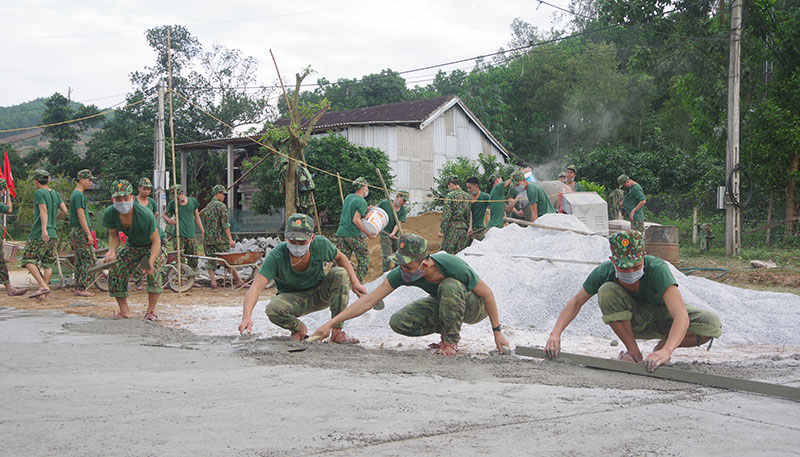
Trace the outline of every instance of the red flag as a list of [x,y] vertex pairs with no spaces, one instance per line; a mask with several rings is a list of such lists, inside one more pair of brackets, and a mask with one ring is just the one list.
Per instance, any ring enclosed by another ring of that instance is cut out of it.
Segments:
[[10,166],[10,163],[7,150],[6,149],[4,160],[4,169],[3,174],[6,180],[10,195],[16,199],[17,194],[16,194],[14,182]]

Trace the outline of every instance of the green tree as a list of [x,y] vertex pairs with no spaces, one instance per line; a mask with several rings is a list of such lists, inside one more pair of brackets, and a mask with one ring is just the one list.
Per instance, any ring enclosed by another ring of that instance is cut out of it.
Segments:
[[471,160],[461,156],[455,160],[447,161],[438,171],[434,179],[435,185],[427,196],[432,199],[425,204],[426,210],[440,210],[443,205],[443,199],[449,191],[447,185],[450,177],[454,176],[458,177],[460,185],[466,190],[466,180],[471,177],[477,177],[482,191],[488,192],[492,189],[491,175],[496,172],[506,179],[510,178],[515,169],[514,165],[501,163],[496,156],[481,153],[478,160]]

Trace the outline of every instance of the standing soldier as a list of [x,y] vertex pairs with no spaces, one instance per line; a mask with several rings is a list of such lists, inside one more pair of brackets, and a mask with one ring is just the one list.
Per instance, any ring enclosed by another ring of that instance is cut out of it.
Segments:
[[[156,321],[157,317],[154,312],[160,295],[163,291],[160,271],[167,260],[161,248],[160,237],[155,217],[149,209],[141,205],[135,205],[132,186],[127,180],[117,180],[112,187],[112,205],[105,210],[103,216],[103,224],[109,235],[109,248],[105,261],[119,260],[111,268],[109,274],[109,295],[115,298],[119,307],[119,317],[124,318],[132,317],[127,301],[128,291],[128,279],[135,270],[140,269],[147,275],[148,306],[144,318],[149,321]],[[127,236],[126,244],[120,247],[119,232],[124,232]]]
[[502,176],[498,173],[494,173],[491,177],[492,187],[489,199],[491,201],[489,205],[490,213],[490,218],[487,226],[487,230],[492,227],[503,228],[504,226],[505,206],[504,196],[505,198],[505,188],[508,183],[503,181]]
[[472,215],[470,211],[470,196],[460,188],[458,176],[451,176],[448,181],[447,185],[449,190],[444,203],[441,226],[441,230],[438,235],[442,238],[441,249],[451,254],[455,254],[468,246],[470,242],[468,231],[472,223]]
[[481,192],[479,186],[479,182],[477,177],[470,177],[467,181],[467,189],[469,193],[471,201],[470,205],[471,217],[471,225],[468,231],[470,238],[469,243],[474,239],[483,240],[486,228],[484,222],[486,211],[489,205],[490,195],[485,192]]
[[[21,265],[26,268],[39,284],[39,290],[29,297],[41,297],[42,301],[50,293],[49,284],[52,274],[52,266],[56,261],[57,232],[56,227],[58,216],[62,217],[67,214],[67,209],[58,192],[49,188],[49,173],[41,169],[36,169],[31,173],[36,190],[33,195],[34,205],[34,221],[22,258]],[[43,275],[39,270],[40,265],[43,270]]]
[[391,205],[387,198],[378,203],[378,207],[382,209],[387,213],[389,220],[386,226],[380,234],[380,243],[382,255],[382,271],[386,272],[392,269],[392,263],[389,257],[397,250],[397,245],[398,241],[395,235],[398,231],[399,227],[394,216],[395,211],[400,222],[405,223],[406,221],[407,211],[404,205],[407,201],[407,193],[401,191],[397,193],[393,203],[394,209],[393,213]]
[[78,182],[70,197],[69,210],[69,218],[71,227],[70,240],[76,259],[74,275],[75,281],[75,288],[74,295],[86,297],[93,296],[87,289],[92,280],[87,270],[95,264],[94,241],[88,222],[88,212],[85,191],[91,187],[94,178],[90,170],[84,169],[77,173]]
[[[18,289],[11,286],[7,267],[1,250],[0,252],[0,284],[6,285],[5,286],[8,296],[17,296],[25,294],[28,291],[24,289]],[[0,214],[11,214],[13,210],[13,204],[10,197],[6,180],[0,177]],[[7,205],[5,199],[7,195],[8,197]],[[0,240],[0,245],[2,244],[2,240]]]
[[[178,247],[177,238],[180,238],[180,245],[184,255],[197,255],[196,242],[196,226],[199,227],[200,234],[204,235],[204,228],[199,213],[199,203],[196,198],[186,196],[180,185],[175,185],[169,190],[173,191],[177,190],[178,196],[179,220],[180,220],[178,237],[174,240],[174,247],[177,251]],[[163,215],[166,222],[171,225],[176,225],[175,214],[175,201],[173,200],[168,205]],[[197,269],[198,262],[198,258],[190,258],[185,262],[194,269]]]
[[628,217],[631,222],[631,229],[644,233],[644,222],[645,218],[643,208],[646,204],[646,200],[642,188],[638,183],[631,179],[626,174],[622,174],[618,178],[619,189],[629,189],[620,205],[628,215]]
[[[148,177],[142,177],[138,183],[138,193],[133,203],[146,207],[151,210],[157,222],[156,224],[159,234],[162,246],[162,251],[166,251],[167,236],[158,222],[157,205],[154,199],[150,197],[152,190],[152,184]],[[142,283],[143,276],[140,271],[137,270],[133,275],[134,278],[137,285],[137,290],[144,290],[144,286]]]
[[[206,256],[212,257],[219,253],[226,252],[235,246],[235,242],[232,238],[230,231],[230,224],[228,218],[228,211],[226,206],[223,202],[225,199],[225,187],[221,185],[215,185],[212,189],[213,198],[201,212],[205,230],[204,243],[204,251]],[[207,261],[207,269],[212,289],[217,289],[215,275],[216,261]],[[244,282],[240,278],[235,268],[231,268],[230,270],[233,277],[236,281],[238,287],[244,286]]]
[[361,220],[366,214],[368,206],[365,198],[369,192],[367,181],[362,176],[353,181],[354,192],[348,195],[344,201],[336,236],[336,244],[339,250],[349,259],[355,254],[357,265],[357,275],[359,282],[363,282],[368,272],[369,266],[369,251],[366,243],[361,234],[371,239],[375,238],[377,234],[372,234],[366,230]]
[[583,190],[581,185],[576,179],[577,173],[577,169],[575,165],[569,165],[566,170],[566,178],[564,184],[573,192],[582,192]]
[[535,183],[527,181],[522,171],[517,171],[512,176],[512,181],[518,185],[524,187],[527,194],[528,204],[530,208],[530,217],[529,222],[534,222],[544,214],[555,213],[555,209],[541,186]]

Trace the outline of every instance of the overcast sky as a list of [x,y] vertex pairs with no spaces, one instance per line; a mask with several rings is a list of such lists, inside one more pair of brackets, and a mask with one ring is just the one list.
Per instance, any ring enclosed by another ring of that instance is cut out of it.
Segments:
[[[130,89],[129,74],[154,62],[155,54],[147,45],[143,32],[149,28],[169,24],[183,24],[205,46],[216,42],[259,59],[259,83],[271,84],[277,81],[268,52],[272,49],[285,77],[308,65],[316,71],[310,82],[322,76],[332,81],[342,78],[355,78],[387,68],[402,71],[493,52],[506,46],[511,37],[510,24],[517,17],[546,31],[564,26],[565,22],[554,8],[529,0],[368,0],[286,2],[237,0],[216,1],[86,0],[26,1],[0,3],[0,73],[3,83],[0,89],[0,106],[9,106],[72,89],[72,100],[105,107],[118,103]],[[427,85],[436,69],[405,75],[407,81]],[[570,0],[550,0],[554,5],[567,6]],[[464,63],[444,70],[469,67],[471,63]]]

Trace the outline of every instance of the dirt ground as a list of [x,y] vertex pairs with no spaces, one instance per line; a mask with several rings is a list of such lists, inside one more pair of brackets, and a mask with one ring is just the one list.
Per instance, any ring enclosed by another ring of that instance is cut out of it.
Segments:
[[[441,223],[441,212],[430,212],[416,216],[407,218],[407,222],[401,224],[403,231],[413,233],[422,236],[428,240],[432,252],[439,251],[441,240],[438,236]],[[369,272],[365,279],[365,282],[370,282],[382,275],[382,258],[380,246],[380,237],[367,241],[370,254],[370,267]]]

